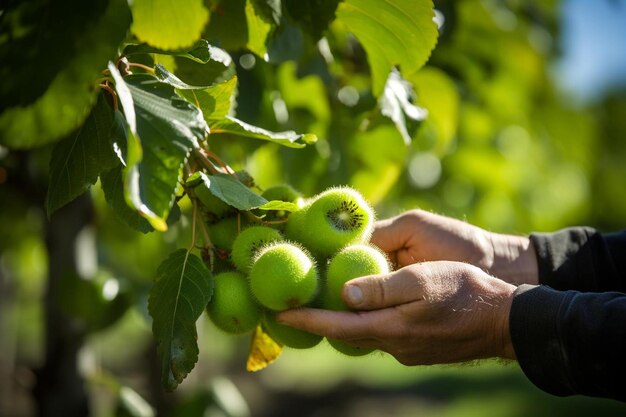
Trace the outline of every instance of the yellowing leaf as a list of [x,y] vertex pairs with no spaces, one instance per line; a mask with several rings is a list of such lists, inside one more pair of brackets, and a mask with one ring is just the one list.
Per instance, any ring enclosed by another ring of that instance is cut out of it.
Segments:
[[276,360],[282,352],[283,347],[268,336],[263,330],[261,326],[258,325],[252,337],[250,351],[247,363],[247,370],[250,372],[255,372],[263,369]]

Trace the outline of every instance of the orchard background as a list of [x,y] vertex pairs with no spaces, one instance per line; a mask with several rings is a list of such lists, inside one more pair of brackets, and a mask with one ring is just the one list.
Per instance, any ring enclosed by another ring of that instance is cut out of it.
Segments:
[[[266,202],[251,202],[249,193],[285,181],[310,196],[332,185],[351,185],[363,193],[383,218],[417,206],[462,219],[494,231],[521,234],[585,223],[607,231],[624,228],[626,208],[626,111],[624,41],[625,1],[603,1],[446,0],[133,0],[7,0],[0,7],[0,416],[360,416],[519,416],[548,412],[552,415],[615,415],[621,407],[614,402],[581,398],[555,399],[528,383],[516,365],[484,361],[474,366],[404,367],[383,354],[348,359],[324,345],[305,351],[286,350],[274,364],[256,374],[245,371],[250,336],[228,337],[211,325],[203,313],[196,322],[197,340],[184,346],[184,355],[197,355],[197,362],[172,394],[163,389],[161,374],[164,352],[157,352],[148,303],[158,267],[174,250],[191,248],[198,216],[183,184],[192,171],[206,170],[210,192],[247,213]],[[577,40],[605,53],[567,64]],[[604,69],[604,83],[593,84],[580,62]],[[581,28],[593,26],[593,32],[581,41]],[[568,65],[584,77],[566,77]],[[192,251],[201,258],[206,247]]]

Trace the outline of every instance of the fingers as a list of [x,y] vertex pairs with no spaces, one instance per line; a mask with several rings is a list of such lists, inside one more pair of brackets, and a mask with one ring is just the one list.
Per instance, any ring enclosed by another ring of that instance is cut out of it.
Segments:
[[357,310],[372,310],[385,308],[422,300],[427,283],[425,278],[432,279],[432,274],[439,272],[431,267],[431,262],[409,266],[387,274],[366,276],[348,281],[344,286],[342,296],[347,305]]
[[403,248],[406,240],[405,235],[408,231],[399,226],[400,216],[388,219],[382,220],[375,222],[374,231],[370,240],[371,243],[377,246],[384,251],[388,253],[391,253],[399,249]]
[[384,310],[372,312],[357,313],[346,311],[335,311],[307,308],[299,308],[281,312],[277,314],[276,318],[281,323],[332,339],[343,340],[359,340],[375,338],[381,336],[381,330],[389,329],[389,323],[392,319],[392,312],[389,310]]

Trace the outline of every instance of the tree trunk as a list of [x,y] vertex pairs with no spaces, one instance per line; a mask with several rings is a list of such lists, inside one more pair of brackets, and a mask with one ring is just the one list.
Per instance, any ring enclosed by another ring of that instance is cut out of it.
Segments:
[[45,356],[42,368],[37,371],[37,381],[33,391],[39,416],[44,417],[53,416],[76,417],[89,415],[89,403],[84,381],[78,370],[78,355],[85,338],[85,332],[74,320],[63,312],[57,300],[63,277],[69,276],[78,278],[75,248],[77,236],[84,227],[91,224],[93,217],[93,206],[88,192],[56,212],[52,217],[46,229],[46,246],[48,254],[49,276],[44,300],[45,344]]

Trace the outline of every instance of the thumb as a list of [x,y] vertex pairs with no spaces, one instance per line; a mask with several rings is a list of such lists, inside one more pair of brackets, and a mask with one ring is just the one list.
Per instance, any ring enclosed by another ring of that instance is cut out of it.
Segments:
[[425,283],[425,278],[428,272],[428,268],[422,264],[415,264],[387,274],[365,276],[348,281],[343,287],[342,294],[345,303],[351,308],[361,310],[370,310],[386,308],[423,299]]

